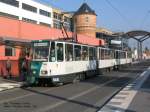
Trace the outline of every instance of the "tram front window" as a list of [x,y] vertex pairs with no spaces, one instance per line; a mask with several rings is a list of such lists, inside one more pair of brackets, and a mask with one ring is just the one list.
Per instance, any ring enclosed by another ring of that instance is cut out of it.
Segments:
[[48,61],[49,49],[49,47],[35,47],[34,50],[33,60],[34,59],[46,61]]

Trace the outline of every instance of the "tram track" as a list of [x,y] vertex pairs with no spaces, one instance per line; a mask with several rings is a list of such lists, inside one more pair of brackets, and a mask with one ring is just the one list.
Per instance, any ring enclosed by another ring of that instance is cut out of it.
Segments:
[[69,101],[72,102],[74,101],[71,101],[77,98],[87,94],[88,93],[93,91],[97,89],[101,89],[99,88],[103,87],[108,84],[114,82],[112,81],[116,81],[125,76],[120,76],[119,78],[111,80],[105,83],[100,86],[98,86],[91,88],[86,91],[82,92],[78,94],[68,98],[66,102],[66,100],[64,101],[62,101],[50,106],[45,107],[47,108],[41,109],[36,110],[36,112],[44,112],[50,110],[59,106]]
[[[117,83],[115,84],[120,84],[121,80],[128,81],[130,80],[126,79],[126,77],[128,77],[132,79],[135,79],[138,74],[136,73],[130,73],[130,71],[128,72],[121,73],[123,72],[118,72],[110,73],[113,75],[106,75],[102,75],[93,79],[89,79],[75,84],[68,84],[63,86],[57,87],[47,88],[43,90],[43,88],[39,90],[36,88],[28,87],[30,88],[24,88],[21,90],[25,91],[30,92],[24,95],[20,95],[16,97],[11,98],[2,100],[0,102],[0,111],[3,104],[3,103],[16,102],[28,101],[32,103],[32,104],[37,104],[37,108],[32,109],[28,110],[27,108],[26,112],[45,112],[45,111],[49,112],[49,110],[52,110],[52,112],[57,108],[62,108],[62,107],[72,103],[73,104],[80,104],[83,106],[88,106],[97,110],[101,107],[103,106],[102,101],[99,102],[101,103],[100,106],[98,101],[96,101],[93,106],[91,103],[84,103],[83,99],[85,98],[83,97],[92,97],[88,95],[95,93],[98,90],[102,93],[106,89],[108,89],[104,87]],[[101,99],[98,100],[105,100],[105,101],[111,97],[116,91],[116,90],[120,89],[126,85],[128,83],[123,82],[120,88],[114,88],[116,89],[109,91],[107,91],[107,94]],[[43,105],[39,105],[36,101],[36,103],[32,100],[35,100],[40,101],[40,97],[42,98],[43,97],[47,98],[47,101],[43,102],[44,103]],[[86,111],[84,110],[86,112],[94,112],[89,110],[92,110],[90,109],[86,109]],[[144,69],[143,68],[139,66],[135,67],[138,69],[140,68]],[[95,80],[98,82],[95,85]],[[75,91],[72,92],[70,91],[74,89]],[[76,87],[80,87],[81,85],[81,88],[80,89]],[[11,112],[17,112],[12,110]],[[88,83],[92,83],[93,84],[88,84]],[[79,112],[83,112],[84,111],[79,111]],[[68,93],[66,92],[68,89]],[[65,112],[65,110],[61,112]],[[112,76],[116,75],[115,76],[115,77]],[[101,79],[97,80],[99,78]],[[135,74],[137,75],[132,75]],[[112,77],[114,78],[109,78]],[[76,90],[79,89],[78,91]],[[110,92],[112,91],[113,93]],[[39,99],[35,99],[38,98],[39,98]],[[49,102],[48,100],[49,98]]]
[[73,100],[75,100],[75,99],[85,95],[98,89],[100,89],[105,86],[113,82],[121,80],[119,79],[128,76],[126,75],[124,76],[120,76],[116,79],[115,79],[108,81],[100,86],[97,86],[93,88],[89,89],[86,91],[85,91],[73,96],[66,99],[65,98],[61,100],[65,100],[60,102],[59,102],[50,106],[46,106],[48,107],[46,108],[43,110],[44,109],[39,110],[39,109],[34,112],[45,112],[45,111],[53,109],[68,102],[77,102]]
[[[71,85],[73,84],[68,84],[58,87],[51,87],[47,89],[42,91],[38,91],[38,90],[31,88],[33,87],[21,88],[23,90],[31,90],[31,93],[28,93],[28,94],[17,97],[10,98],[6,100],[5,98],[5,100],[1,100],[0,103],[0,104],[6,102],[13,101],[19,99],[20,99],[34,95],[37,95],[36,91],[39,92],[44,93],[52,91],[56,89],[58,89],[65,86],[66,87]],[[104,79],[107,80],[109,80],[101,85],[102,86],[103,86],[109,82],[114,81],[114,79],[110,79],[108,75],[108,79]],[[12,90],[9,91],[11,92],[18,91],[19,93],[19,88]],[[100,77],[107,76],[105,75],[100,75]],[[1,93],[1,94],[6,93],[6,91],[2,92]]]
[[[30,87],[28,88],[23,88],[25,89],[21,88],[24,90],[29,90],[33,91],[33,93],[31,93],[17,97],[12,98],[5,100],[1,100],[0,103],[1,104],[5,102],[15,101],[14,100],[20,99],[31,96],[36,95],[38,94],[36,92],[35,94],[36,90],[32,90],[32,88]],[[118,79],[108,79],[108,81],[99,86],[97,86],[93,88],[88,89],[87,91],[89,91],[89,92],[102,87],[105,86],[105,85],[117,80],[122,77],[123,77],[125,76],[120,76],[118,77],[116,78]],[[38,91],[41,93],[49,92],[55,90],[55,89],[59,89],[61,87],[53,87],[55,88],[50,88],[43,91]],[[80,93],[82,94],[78,96],[81,96],[83,94],[84,96],[84,92],[82,93]],[[100,77],[104,76],[106,75],[102,75]],[[69,84],[68,85],[64,85],[64,86],[68,86]]]

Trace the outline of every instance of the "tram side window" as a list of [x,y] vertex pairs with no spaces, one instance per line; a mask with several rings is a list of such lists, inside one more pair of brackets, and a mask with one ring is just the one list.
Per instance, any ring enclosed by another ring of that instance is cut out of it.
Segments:
[[122,52],[122,57],[123,59],[126,58],[126,53],[124,52]]
[[96,57],[96,48],[93,48],[93,58],[95,61]]
[[106,49],[105,52],[105,59],[110,59],[111,54],[110,56],[110,50]]
[[120,59],[124,58],[123,57],[123,52],[120,52]]
[[63,51],[63,43],[57,43],[57,61],[59,62],[63,61],[64,54]]
[[116,59],[120,59],[120,52],[118,51],[116,51]]
[[73,45],[71,44],[66,44],[65,47],[66,60],[67,61],[73,61]]
[[88,59],[88,47],[84,46],[82,48],[82,59],[83,61],[87,61]]
[[111,59],[114,59],[114,50],[112,50],[110,51]]
[[55,42],[53,42],[51,43],[50,56],[50,62],[55,62],[56,61],[55,50]]
[[105,50],[103,49],[101,49],[101,60],[104,60],[105,58]]
[[127,53],[127,58],[132,58],[132,53],[130,52]]
[[96,53],[95,50],[96,52],[95,48],[91,47],[89,49],[89,60],[94,60],[96,55]]
[[75,61],[77,61],[81,60],[81,46],[77,45],[75,45],[74,48],[74,55]]
[[101,49],[99,47],[99,61],[101,58]]

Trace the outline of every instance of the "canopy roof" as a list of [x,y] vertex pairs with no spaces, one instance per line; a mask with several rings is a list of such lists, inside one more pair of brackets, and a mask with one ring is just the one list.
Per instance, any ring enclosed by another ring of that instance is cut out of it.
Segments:
[[29,48],[31,45],[31,40],[23,39],[11,37],[0,37],[0,45],[5,45],[13,47],[22,48]]
[[143,36],[150,35],[150,32],[141,30],[134,30],[136,31],[131,31],[126,33],[125,35],[129,35],[127,36],[132,37]]

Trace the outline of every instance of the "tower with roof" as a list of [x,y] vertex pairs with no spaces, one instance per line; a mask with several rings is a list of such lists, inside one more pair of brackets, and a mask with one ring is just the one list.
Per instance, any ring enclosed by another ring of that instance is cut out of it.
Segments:
[[95,11],[90,8],[87,3],[83,3],[79,9],[78,8],[77,12],[75,12],[74,16],[74,20],[75,24],[74,22],[75,25],[76,33],[86,35],[86,36],[95,37],[96,25],[96,15]]

